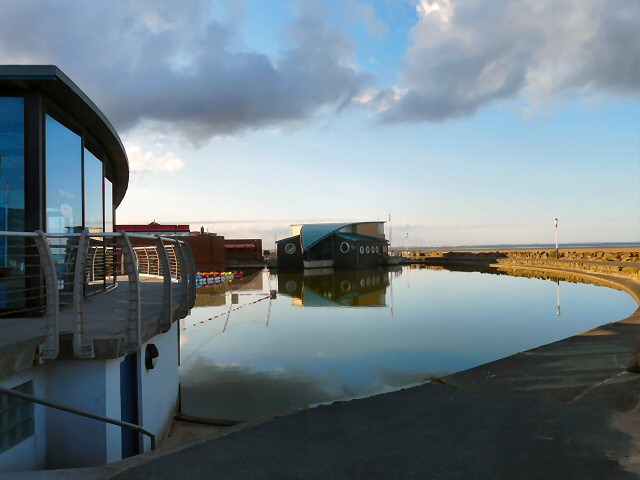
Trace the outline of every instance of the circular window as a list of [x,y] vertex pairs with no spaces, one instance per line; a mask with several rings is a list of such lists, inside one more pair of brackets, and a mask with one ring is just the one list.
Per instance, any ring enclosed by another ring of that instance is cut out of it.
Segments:
[[369,286],[371,285],[371,278],[369,277],[367,277],[366,281],[366,285]]
[[366,253],[369,254],[370,252],[370,247],[368,246],[366,246]]
[[296,251],[296,246],[292,243],[288,243],[285,247],[285,252],[288,254],[294,254]]
[[343,280],[340,285],[341,289],[343,292],[347,292],[351,289],[351,285],[349,281],[345,280]]
[[296,282],[292,280],[288,280],[285,285],[285,289],[286,288],[288,292],[295,292],[297,288],[297,284]]
[[380,253],[380,249],[379,246],[376,246],[375,249],[376,254],[379,254]]
[[362,246],[360,246],[360,250],[359,248],[360,254],[364,254],[364,247]]
[[350,248],[348,243],[346,242],[342,242],[340,245],[340,251],[345,254],[348,253]]

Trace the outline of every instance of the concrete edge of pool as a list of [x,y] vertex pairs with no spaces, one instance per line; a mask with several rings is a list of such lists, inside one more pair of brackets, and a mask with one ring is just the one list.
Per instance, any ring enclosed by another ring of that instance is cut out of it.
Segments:
[[189,478],[393,478],[573,478],[640,478],[640,374],[626,371],[640,343],[640,281],[630,278],[541,265],[527,267],[499,264],[500,268],[521,268],[582,278],[591,283],[624,290],[635,299],[639,307],[628,317],[574,336],[444,377],[441,381],[363,399],[336,403],[225,429],[178,446],[169,447],[102,467],[59,471],[25,472],[29,478],[110,478],[127,479],[172,478],[179,475]]

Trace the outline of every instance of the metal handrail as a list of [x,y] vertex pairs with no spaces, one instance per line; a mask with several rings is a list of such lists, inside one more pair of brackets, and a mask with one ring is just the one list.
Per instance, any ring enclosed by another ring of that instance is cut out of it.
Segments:
[[[189,246],[184,242],[174,238],[125,232],[90,232],[86,229],[81,233],[66,233],[18,232],[0,231],[0,237],[31,239],[37,248],[38,264],[45,288],[39,296],[44,300],[42,306],[46,308],[47,326],[47,337],[40,354],[43,361],[56,359],[59,348],[59,326],[60,304],[70,304],[74,315],[73,328],[73,353],[78,358],[91,358],[95,356],[92,338],[85,338],[86,323],[83,305],[85,300],[85,280],[108,275],[109,265],[116,265],[106,261],[98,262],[103,271],[92,269],[93,262],[89,256],[93,255],[91,241],[103,239],[103,244],[97,248],[105,248],[104,253],[120,264],[112,274],[114,279],[123,274],[128,277],[129,297],[129,310],[125,340],[125,353],[132,353],[140,347],[142,339],[141,330],[142,306],[140,296],[140,273],[165,279],[162,300],[162,314],[158,328],[158,333],[167,331],[171,327],[174,305],[179,307],[181,317],[185,316],[193,305],[195,293],[195,267]],[[172,282],[180,283],[179,299],[173,300]],[[145,241],[145,247],[138,247],[131,244],[132,239]],[[107,245],[107,239],[113,240],[113,246]],[[171,251],[171,262],[167,252]]]
[[156,446],[156,439],[154,434],[138,425],[83,411],[62,405],[28,394],[4,387],[0,386],[0,393],[25,400],[51,408],[92,419],[122,427],[132,429],[149,437],[151,442],[151,450],[155,450]]

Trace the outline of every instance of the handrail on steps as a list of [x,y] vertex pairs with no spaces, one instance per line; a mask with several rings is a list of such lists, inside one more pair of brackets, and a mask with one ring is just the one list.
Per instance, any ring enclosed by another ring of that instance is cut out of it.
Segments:
[[0,386],[0,393],[36,403],[48,407],[100,421],[122,427],[132,429],[149,437],[151,442],[151,450],[155,450],[156,446],[156,440],[155,435],[142,427],[138,425],[87,412],[48,401],[36,396],[24,393],[8,388]]

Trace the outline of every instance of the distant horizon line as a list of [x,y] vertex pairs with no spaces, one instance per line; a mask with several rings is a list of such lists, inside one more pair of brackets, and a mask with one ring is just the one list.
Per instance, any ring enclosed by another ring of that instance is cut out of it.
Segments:
[[[506,243],[504,244],[486,244],[464,245],[453,245],[429,246],[409,245],[408,247],[402,246],[393,246],[389,248],[393,250],[422,249],[438,250],[445,249],[506,249],[529,248],[550,248],[555,249],[555,243]],[[640,241],[633,241],[629,242],[571,242],[557,245],[559,249],[574,248],[601,247],[631,247],[636,246],[640,247]]]

